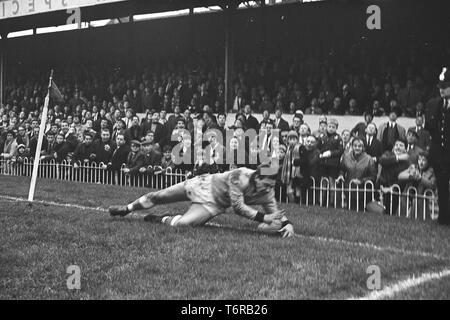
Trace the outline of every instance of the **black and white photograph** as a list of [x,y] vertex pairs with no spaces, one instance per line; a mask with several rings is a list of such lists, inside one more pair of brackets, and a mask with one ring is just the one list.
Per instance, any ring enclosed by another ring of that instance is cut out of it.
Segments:
[[450,1],[439,0],[0,0],[0,300],[158,300],[167,318],[276,318],[300,300],[450,300]]

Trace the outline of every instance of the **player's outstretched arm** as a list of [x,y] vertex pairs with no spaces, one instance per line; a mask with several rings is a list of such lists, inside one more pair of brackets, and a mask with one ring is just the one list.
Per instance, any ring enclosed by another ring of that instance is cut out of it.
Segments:
[[281,210],[278,205],[276,201],[274,191],[273,193],[273,189],[267,196],[267,202],[263,204],[263,208],[267,215],[276,214],[280,217],[269,224],[262,224],[258,227],[261,231],[270,233],[277,232],[281,234],[283,238],[290,237],[294,235],[294,229],[292,224],[286,216],[285,210]]
[[275,212],[270,214],[266,214],[251,207],[245,204],[244,199],[244,195],[242,189],[240,178],[241,174],[241,170],[235,170],[230,174],[229,181],[229,187],[230,185],[229,193],[231,204],[231,206],[236,214],[240,215],[248,219],[269,224],[273,221],[281,218],[283,214]]

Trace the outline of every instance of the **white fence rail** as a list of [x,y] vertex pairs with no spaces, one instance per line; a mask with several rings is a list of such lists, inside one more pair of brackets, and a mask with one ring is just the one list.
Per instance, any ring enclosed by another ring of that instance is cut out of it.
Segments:
[[[327,178],[321,178],[319,183],[313,177],[310,186],[304,188],[300,198],[300,204],[315,205],[330,208],[347,209],[359,212],[364,212],[368,203],[378,202],[385,205],[385,212],[390,215],[403,216],[415,219],[427,220],[436,218],[438,211],[436,193],[432,190],[425,190],[421,195],[415,187],[410,187],[402,192],[400,185],[394,185],[388,188],[382,187],[378,189],[370,180],[363,185],[352,183],[348,184],[332,182]],[[144,173],[130,174],[123,173],[124,164],[120,170],[112,171],[102,163],[73,163],[65,161],[58,163],[53,160],[39,163],[38,177],[42,178],[91,183],[162,189],[188,179],[187,175],[178,169],[173,171],[169,168],[163,172],[161,167],[149,167],[149,171]],[[20,161],[0,160],[0,175],[31,176],[34,162],[25,158]],[[288,197],[286,186],[276,186],[276,197],[279,202],[288,202]]]

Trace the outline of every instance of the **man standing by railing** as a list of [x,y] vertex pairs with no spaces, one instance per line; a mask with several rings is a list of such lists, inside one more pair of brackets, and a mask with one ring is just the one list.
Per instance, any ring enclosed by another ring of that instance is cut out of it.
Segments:
[[434,98],[427,103],[426,110],[426,114],[425,129],[429,131],[431,136],[430,157],[431,163],[435,171],[438,191],[439,216],[438,221],[440,224],[450,226],[449,190],[450,168],[450,70],[444,67],[439,77],[439,81],[438,85],[440,93],[440,97]]

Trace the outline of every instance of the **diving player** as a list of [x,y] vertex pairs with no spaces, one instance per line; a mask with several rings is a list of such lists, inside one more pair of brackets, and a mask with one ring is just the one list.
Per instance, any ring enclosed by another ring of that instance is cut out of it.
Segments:
[[[222,173],[201,175],[177,184],[166,189],[146,194],[128,205],[112,206],[109,209],[111,216],[125,216],[133,211],[148,209],[158,205],[182,201],[191,201],[191,206],[183,215],[167,216],[147,215],[143,220],[154,222],[158,222],[172,226],[196,226],[203,225],[216,216],[224,213],[227,208],[231,207],[235,213],[244,217],[259,222],[258,230],[267,233],[280,233],[284,238],[294,235],[293,225],[286,217],[283,211],[279,209],[275,198],[274,190],[276,175],[266,175],[266,170],[273,170],[267,165],[262,165],[256,170],[241,168]],[[258,211],[249,205],[259,205],[263,206],[263,211]]]

